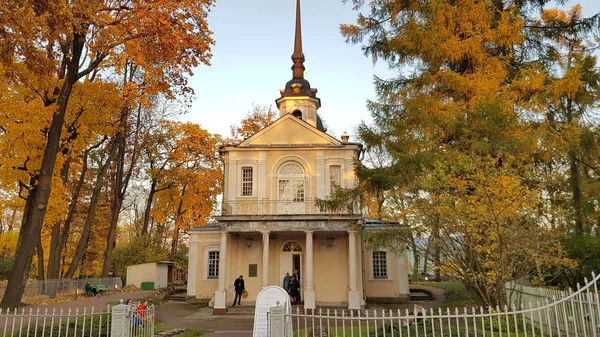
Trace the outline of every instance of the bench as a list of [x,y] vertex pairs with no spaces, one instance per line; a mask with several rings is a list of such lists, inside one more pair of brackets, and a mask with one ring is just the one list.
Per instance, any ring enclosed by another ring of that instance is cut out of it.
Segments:
[[108,290],[106,286],[107,285],[101,284],[97,284],[96,286],[96,290],[99,292],[107,292]]

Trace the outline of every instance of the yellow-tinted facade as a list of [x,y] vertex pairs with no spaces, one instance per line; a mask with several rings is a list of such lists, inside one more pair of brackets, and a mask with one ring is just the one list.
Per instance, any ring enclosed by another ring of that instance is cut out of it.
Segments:
[[235,292],[233,285],[238,275],[243,275],[249,297],[243,302],[253,303],[261,288],[272,285],[282,286],[285,275],[296,273],[300,281],[299,303],[309,312],[320,306],[345,306],[351,309],[361,309],[368,297],[408,298],[408,271],[404,252],[366,251],[361,243],[359,229],[368,225],[355,203],[336,211],[318,209],[314,200],[326,198],[336,186],[349,189],[358,183],[353,167],[363,147],[358,143],[349,142],[347,136],[337,139],[327,134],[317,113],[320,103],[317,92],[303,77],[303,60],[299,27],[299,2],[297,9],[293,77],[280,92],[282,96],[276,100],[280,115],[275,122],[239,144],[223,148],[224,170],[224,186],[221,216],[216,217],[218,223],[190,230],[190,243],[188,277],[188,296],[207,299],[214,298],[214,314],[224,314],[233,302]]

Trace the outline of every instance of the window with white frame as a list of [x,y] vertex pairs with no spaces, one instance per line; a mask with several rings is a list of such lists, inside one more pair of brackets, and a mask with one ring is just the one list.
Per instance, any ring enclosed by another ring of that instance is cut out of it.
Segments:
[[388,279],[387,264],[387,251],[373,251],[372,254],[372,261],[373,279]]
[[278,197],[280,201],[304,202],[305,196],[305,184],[304,169],[298,163],[292,162],[288,162],[281,166],[278,172]]
[[253,191],[253,168],[251,167],[242,167],[242,188],[241,195],[244,196],[251,196]]
[[329,175],[330,189],[330,193],[331,193],[341,186],[341,166],[339,165],[331,165],[329,168]]
[[219,273],[219,251],[213,251],[215,250],[211,251],[208,251],[207,272],[207,278],[210,279],[218,279]]

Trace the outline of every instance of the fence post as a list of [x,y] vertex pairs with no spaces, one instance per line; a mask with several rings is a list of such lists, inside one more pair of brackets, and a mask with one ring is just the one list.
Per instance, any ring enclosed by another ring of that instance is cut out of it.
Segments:
[[285,307],[277,307],[270,307],[270,337],[286,337],[285,328]]
[[129,337],[130,331],[130,319],[128,316],[128,305],[123,304],[123,300],[121,300],[119,305],[116,305],[111,308],[111,326],[110,337]]

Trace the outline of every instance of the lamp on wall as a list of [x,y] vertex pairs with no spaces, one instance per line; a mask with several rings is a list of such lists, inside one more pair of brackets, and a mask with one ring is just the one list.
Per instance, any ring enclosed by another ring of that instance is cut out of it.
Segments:
[[250,248],[251,247],[253,243],[253,239],[250,237],[246,237],[245,240],[245,244],[247,248]]
[[327,237],[326,240],[326,246],[330,248],[333,246],[335,238],[333,237]]

